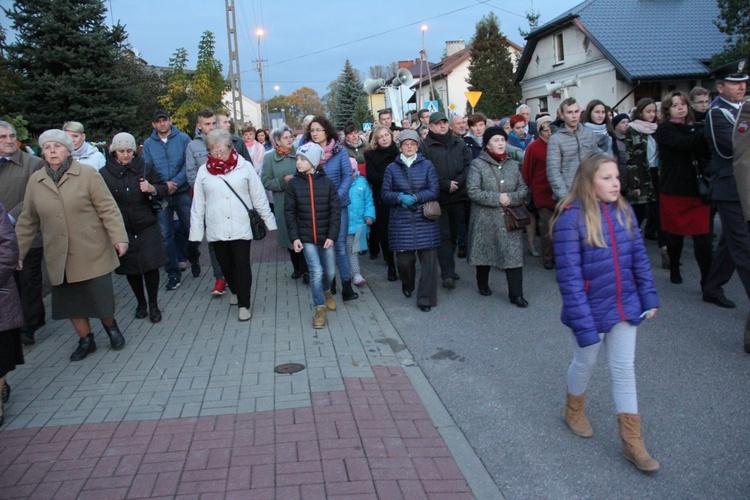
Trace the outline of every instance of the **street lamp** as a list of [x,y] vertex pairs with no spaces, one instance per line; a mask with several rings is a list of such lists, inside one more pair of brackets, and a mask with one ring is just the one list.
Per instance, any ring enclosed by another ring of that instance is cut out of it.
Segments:
[[261,54],[261,39],[264,35],[264,31],[262,28],[258,28],[256,32],[258,39],[258,67],[260,84],[261,98],[261,127],[268,127],[268,113],[267,104],[265,99],[264,88],[264,84],[262,68],[262,64],[263,60]]

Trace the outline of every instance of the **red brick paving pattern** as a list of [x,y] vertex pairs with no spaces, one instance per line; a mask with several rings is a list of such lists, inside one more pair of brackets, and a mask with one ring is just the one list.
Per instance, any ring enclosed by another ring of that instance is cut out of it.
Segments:
[[373,367],[375,378],[345,378],[346,391],[313,393],[312,407],[222,416],[109,423],[0,431],[0,498],[110,499],[139,498],[316,499],[353,498],[415,499],[426,498],[472,499],[470,489],[402,368]]

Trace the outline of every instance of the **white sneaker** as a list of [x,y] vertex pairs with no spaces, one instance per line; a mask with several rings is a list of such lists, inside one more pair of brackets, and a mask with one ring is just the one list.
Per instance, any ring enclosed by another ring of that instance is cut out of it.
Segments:
[[238,313],[238,317],[239,321],[248,321],[251,317],[251,313],[249,309],[244,307],[240,307]]
[[236,294],[231,294],[229,303],[232,307],[233,306],[238,304],[238,298]]
[[365,278],[363,278],[360,274],[356,274],[353,279],[353,284],[358,286],[361,285],[365,284],[366,282]]

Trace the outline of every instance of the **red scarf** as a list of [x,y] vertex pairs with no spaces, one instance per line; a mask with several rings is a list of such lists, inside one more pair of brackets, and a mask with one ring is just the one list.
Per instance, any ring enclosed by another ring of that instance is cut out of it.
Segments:
[[508,156],[507,151],[502,153],[503,154],[498,154],[494,153],[487,149],[486,150],[486,151],[490,157],[499,162],[505,161],[506,160]]
[[282,150],[280,147],[276,146],[275,150],[281,157],[288,156],[291,152],[291,150]]
[[224,175],[232,171],[237,165],[239,156],[236,150],[232,148],[229,158],[226,160],[222,160],[214,157],[208,154],[206,166],[209,173],[213,175]]

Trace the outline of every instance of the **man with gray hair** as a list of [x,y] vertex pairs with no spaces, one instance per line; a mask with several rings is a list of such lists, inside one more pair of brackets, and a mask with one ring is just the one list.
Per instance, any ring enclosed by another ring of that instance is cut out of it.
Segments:
[[[42,159],[21,150],[18,146],[15,127],[10,122],[0,121],[0,201],[7,209],[9,217],[14,226],[23,208],[23,201],[28,181],[33,173],[44,167],[45,163]],[[21,330],[21,342],[28,345],[35,343],[34,334],[37,329],[45,324],[45,310],[42,300],[42,242],[40,234],[38,234],[25,258],[23,269],[15,273],[16,283],[21,297],[24,325]]]
[[529,106],[525,104],[521,104],[516,110],[516,114],[521,114],[526,122],[525,130],[527,137],[530,135],[532,140],[538,138],[538,135],[536,122],[532,122],[530,119],[531,114],[531,110]]

